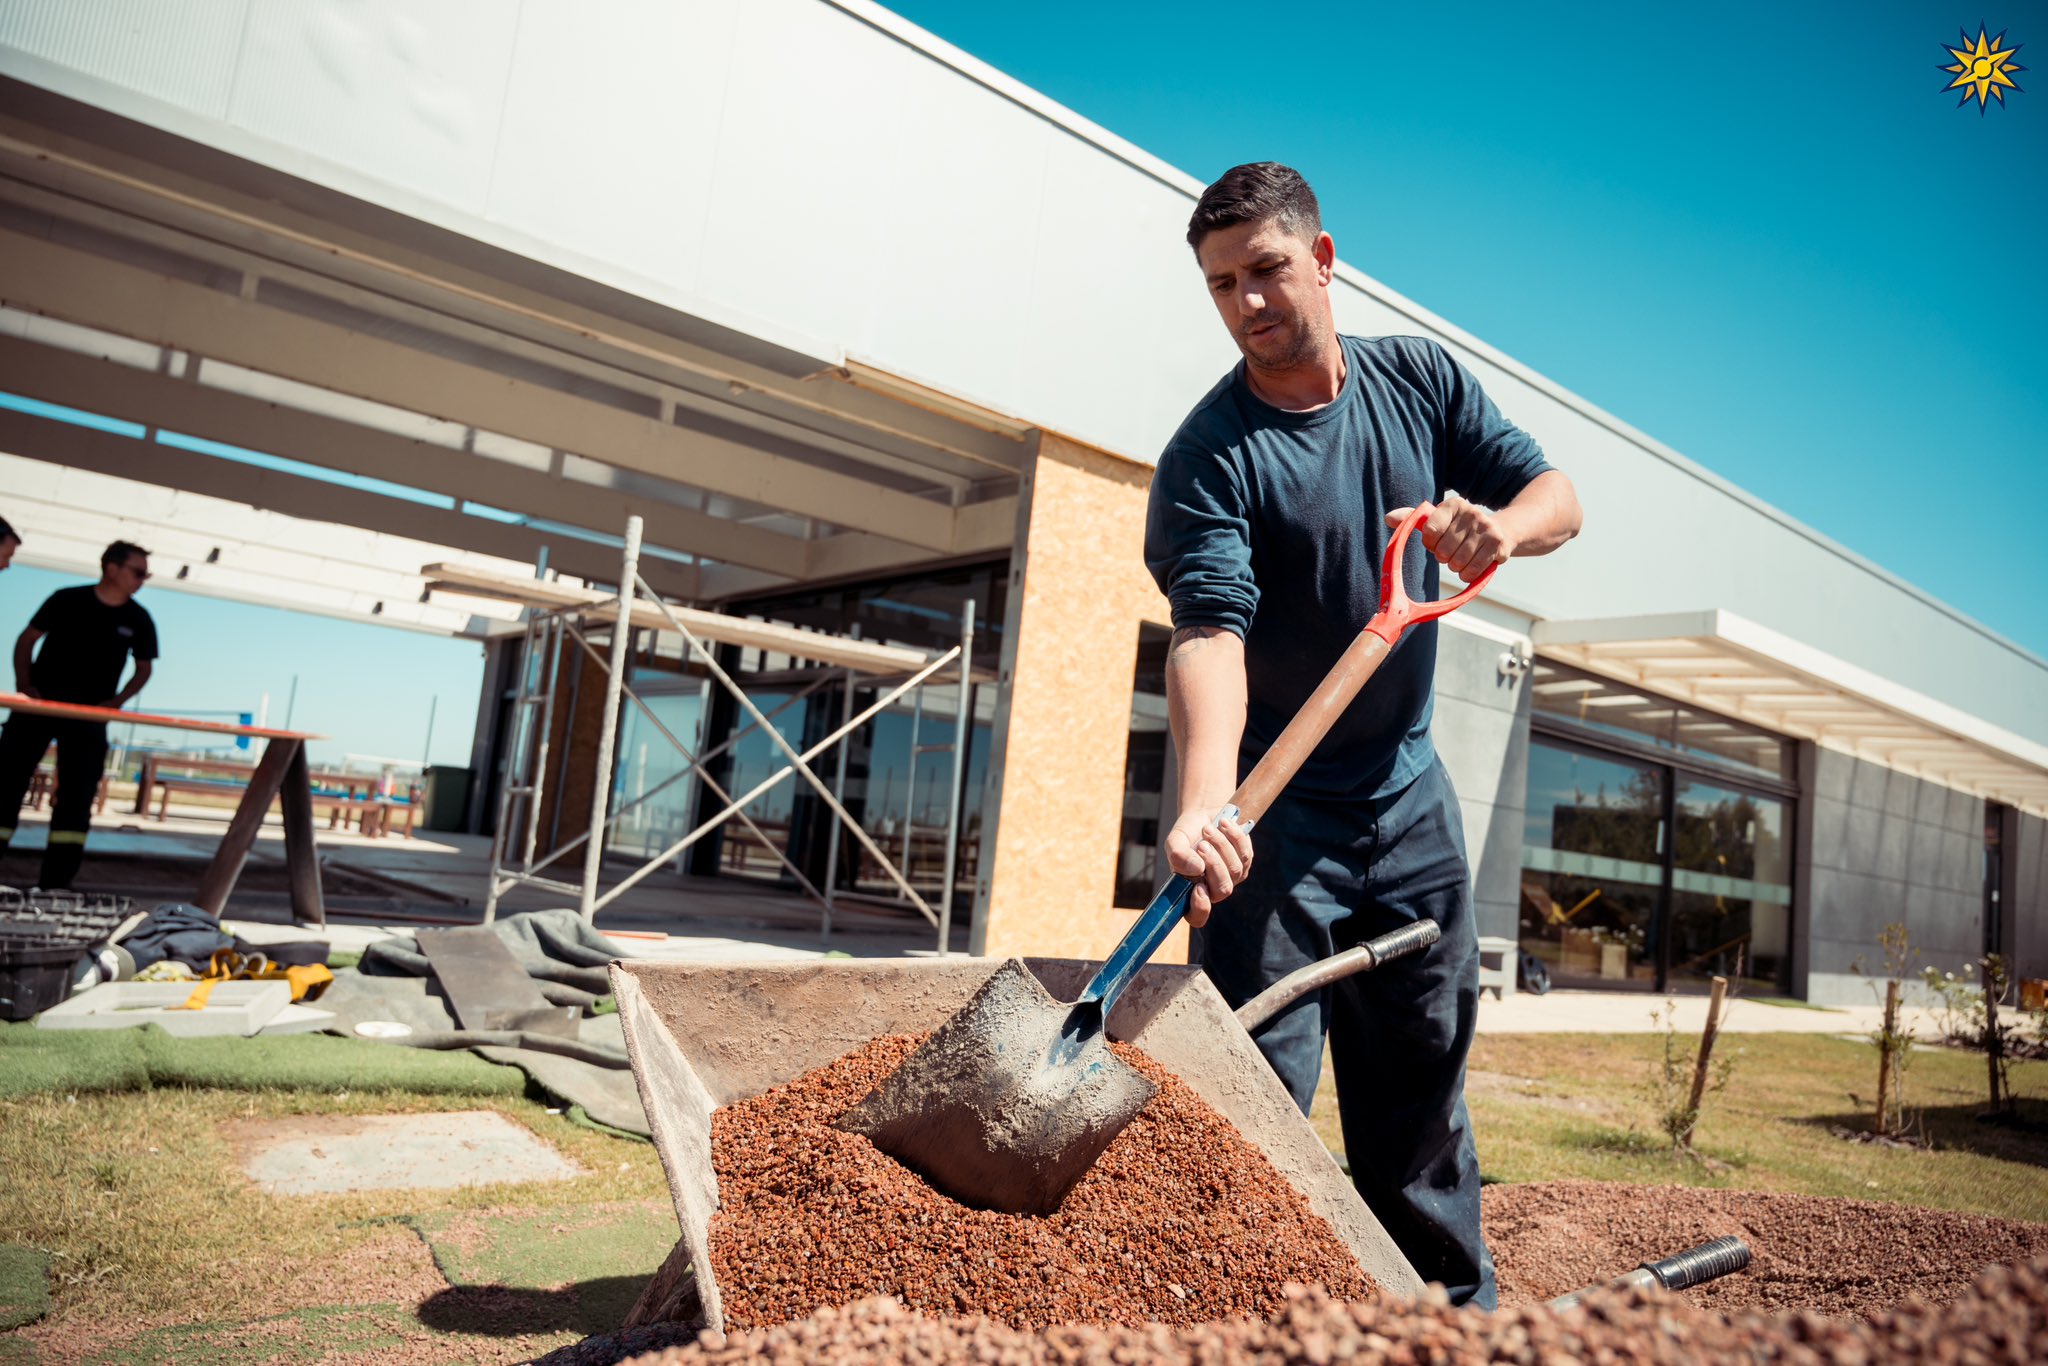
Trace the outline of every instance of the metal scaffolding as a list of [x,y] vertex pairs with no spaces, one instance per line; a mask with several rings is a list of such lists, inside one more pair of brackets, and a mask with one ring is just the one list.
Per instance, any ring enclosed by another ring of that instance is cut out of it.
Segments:
[[[493,920],[501,897],[520,886],[543,887],[574,898],[584,921],[726,822],[737,821],[820,907],[821,933],[831,930],[841,840],[828,844],[825,887],[818,888],[744,810],[748,805],[793,776],[804,782],[915,909],[937,930],[939,953],[948,952],[960,841],[960,805],[972,708],[974,603],[964,606],[960,643],[938,654],[671,605],[650,589],[638,570],[643,523],[636,515],[627,522],[618,593],[608,594],[540,579],[525,580],[447,564],[425,566],[430,587],[519,603],[526,617],[504,745],[485,917]],[[903,697],[915,693],[921,721],[923,689],[944,671],[961,689],[952,743],[921,748],[952,751],[941,888],[936,910],[910,881],[908,822],[901,868],[884,853],[844,805],[849,736]],[[550,745],[563,649],[572,645],[603,671],[605,689],[589,826],[581,835],[541,850],[541,802],[555,758]],[[748,722],[716,746],[698,755],[666,726],[626,679],[633,634],[641,628],[678,635],[685,650],[735,700]],[[721,809],[608,887],[601,884],[606,834],[634,809],[693,774]],[[676,751],[686,766],[625,803],[613,805],[615,747],[623,703],[630,703]],[[713,644],[747,645],[809,661],[828,668],[766,714],[715,657]],[[837,680],[845,690],[838,728],[800,752],[773,725],[774,717]],[[759,730],[785,758],[781,768],[736,797],[714,778],[708,765]],[[547,873],[580,847],[584,850],[580,883]],[[885,691],[855,713],[855,681],[863,677]],[[838,750],[830,784],[813,769],[814,761],[833,747]],[[611,627],[608,654],[587,637],[593,624]]]

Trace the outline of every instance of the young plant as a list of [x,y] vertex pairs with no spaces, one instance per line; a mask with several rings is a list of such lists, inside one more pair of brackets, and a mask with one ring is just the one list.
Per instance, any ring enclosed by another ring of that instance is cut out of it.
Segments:
[[1692,1140],[1707,1098],[1725,1090],[1733,1071],[1734,1057],[1727,1053],[1713,1057],[1726,979],[1717,978],[1705,1029],[1696,1047],[1676,1029],[1676,1000],[1668,998],[1662,1009],[1651,1012],[1652,1024],[1663,1032],[1661,1058],[1652,1063],[1649,1089],[1658,1124],[1675,1151],[1697,1157]]
[[[1899,1027],[1898,1015],[1903,985],[1921,954],[1911,946],[1907,928],[1903,923],[1890,923],[1880,931],[1879,942],[1884,962],[1883,987],[1879,998],[1885,1009],[1879,1029],[1870,1036],[1879,1050],[1879,1074],[1873,1121],[1874,1132],[1881,1137],[1890,1135],[1904,1124],[1903,1075],[1915,1037],[1910,1030]],[[1938,1002],[1945,999],[1936,985],[1937,970],[1928,966],[1923,975]],[[1860,976],[1868,971],[1861,956],[1850,966]]]
[[1982,1042],[1987,1058],[1989,1094],[1988,1118],[2007,1118],[2016,1112],[2011,1083],[2011,1060],[2020,1031],[2016,1025],[2000,1021],[1999,1004],[2011,980],[2004,956],[1993,953],[1983,957],[1983,1003],[1984,1023]]

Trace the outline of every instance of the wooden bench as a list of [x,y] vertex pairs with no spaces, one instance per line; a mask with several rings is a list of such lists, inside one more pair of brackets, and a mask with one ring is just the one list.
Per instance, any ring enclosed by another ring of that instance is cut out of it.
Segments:
[[[51,766],[39,766],[32,774],[28,797],[30,809],[41,811],[46,800],[53,802],[56,789],[55,769]],[[111,775],[103,772],[99,778],[93,810],[95,814],[103,813],[107,803]]]
[[[162,771],[169,770],[185,776],[208,775],[235,780],[244,786],[253,778],[257,765],[241,761],[147,754],[142,757],[137,782],[134,810],[138,814],[148,815]],[[350,797],[371,796],[376,780],[365,775],[313,770],[309,772],[309,780],[314,786],[340,790]]]
[[[329,810],[329,829],[349,829],[351,816],[359,833],[372,838],[380,838],[390,832],[395,818],[402,812],[402,832],[405,838],[413,838],[419,801],[416,786],[405,801],[349,794],[311,792],[311,803],[316,808],[324,806]],[[185,777],[156,774],[150,780],[157,796],[157,808],[153,816],[159,821],[167,819],[168,801],[173,792],[224,795],[242,793],[247,785],[217,778]]]

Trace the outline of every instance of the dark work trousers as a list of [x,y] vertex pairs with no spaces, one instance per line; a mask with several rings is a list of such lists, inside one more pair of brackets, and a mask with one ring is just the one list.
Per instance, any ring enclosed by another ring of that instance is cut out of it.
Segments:
[[1461,816],[1441,761],[1390,798],[1332,802],[1282,796],[1253,830],[1255,861],[1248,880],[1193,937],[1193,952],[1234,1010],[1287,973],[1425,917],[1443,929],[1438,944],[1302,998],[1265,1025],[1254,1039],[1306,1116],[1319,1081],[1326,1035],[1330,1044],[1346,1153],[1356,1189],[1423,1280],[1442,1283],[1454,1302],[1489,1309],[1497,1305],[1493,1262],[1482,1235],[1479,1167],[1463,1094],[1465,1067],[1476,1021],[1478,960]]
[[53,740],[58,748],[50,829],[39,879],[40,886],[52,889],[69,888],[79,869],[108,746],[106,724],[15,713],[0,728],[0,848],[11,841],[35,770]]

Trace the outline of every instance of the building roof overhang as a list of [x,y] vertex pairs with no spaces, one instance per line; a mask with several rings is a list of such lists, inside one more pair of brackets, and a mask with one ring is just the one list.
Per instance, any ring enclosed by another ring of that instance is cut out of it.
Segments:
[[2048,746],[1793,639],[1722,608],[1668,614],[1536,622],[1531,641],[1541,656],[1771,729],[1972,793],[2048,816]]

